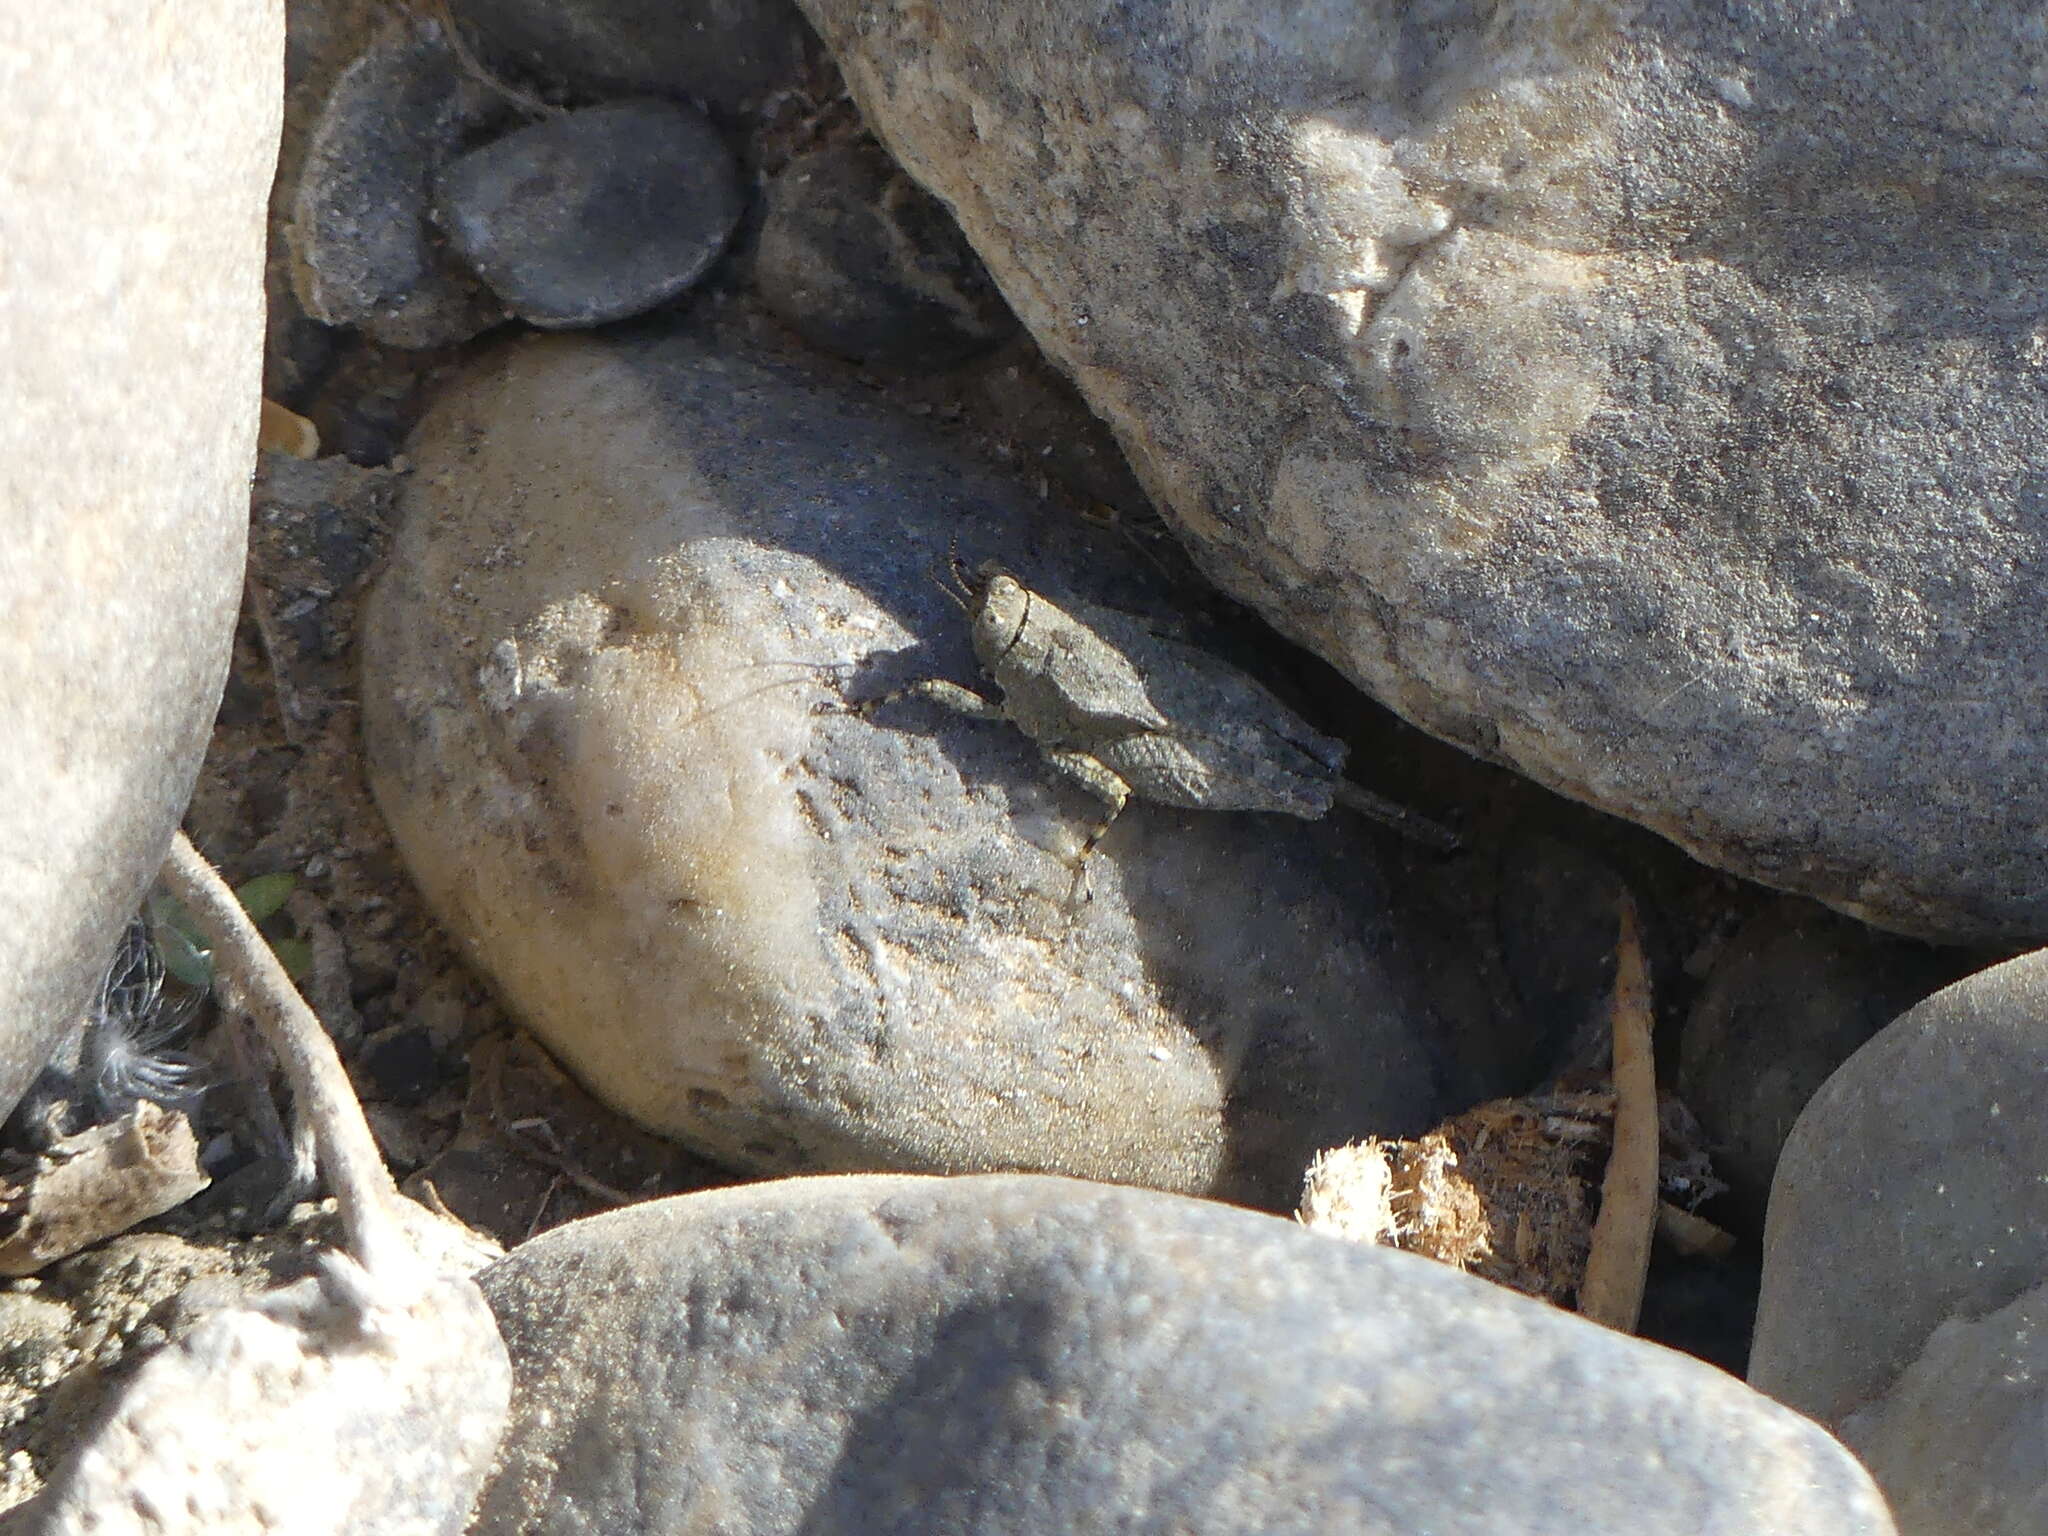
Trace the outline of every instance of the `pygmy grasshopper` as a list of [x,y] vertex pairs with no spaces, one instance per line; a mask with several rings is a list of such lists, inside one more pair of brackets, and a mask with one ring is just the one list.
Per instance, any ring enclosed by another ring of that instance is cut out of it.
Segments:
[[1156,633],[1138,616],[1088,604],[1058,606],[991,562],[968,575],[954,562],[975,651],[985,675],[1002,691],[998,702],[945,679],[925,680],[856,706],[863,716],[898,698],[918,696],[975,719],[1010,721],[1034,741],[1048,764],[1102,800],[1107,813],[1083,845],[1078,859],[1087,858],[1132,797],[1181,808],[1276,812],[1316,820],[1340,803],[1380,821],[1407,836],[1447,851],[1460,845],[1452,832],[1343,778],[1346,745],[1315,730],[1251,677],[1212,654]]

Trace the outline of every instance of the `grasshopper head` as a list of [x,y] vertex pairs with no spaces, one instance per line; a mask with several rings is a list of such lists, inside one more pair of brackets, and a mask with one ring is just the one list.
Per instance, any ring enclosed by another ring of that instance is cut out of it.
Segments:
[[992,559],[970,569],[954,549],[949,551],[948,572],[950,583],[936,572],[932,575],[939,586],[969,617],[973,647],[984,667],[992,670],[1010,649],[1026,623],[1031,597],[1027,588]]
[[969,586],[974,649],[985,665],[993,665],[995,659],[1008,651],[1025,624],[1030,600],[1030,593],[1017,579],[991,561],[978,568]]

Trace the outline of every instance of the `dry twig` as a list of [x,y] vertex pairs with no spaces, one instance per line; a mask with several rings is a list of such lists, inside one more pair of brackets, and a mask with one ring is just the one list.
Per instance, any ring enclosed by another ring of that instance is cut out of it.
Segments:
[[217,981],[227,999],[248,1014],[278,1058],[295,1097],[300,1115],[312,1128],[323,1173],[336,1196],[351,1256],[373,1273],[390,1273],[407,1251],[395,1214],[396,1191],[333,1044],[228,886],[180,830],[162,870],[166,883],[210,942]]
[[566,115],[565,109],[548,103],[508,82],[484,64],[470,47],[446,0],[409,0],[408,7],[414,15],[439,28],[458,64],[472,79],[523,113],[538,119],[558,118]]
[[1613,1142],[1579,1302],[1580,1314],[1620,1331],[1633,1332],[1639,1317],[1659,1199],[1658,1110],[1651,1039],[1652,1021],[1651,986],[1633,899],[1625,893],[1622,897],[1612,1009],[1613,1077],[1616,1100]]

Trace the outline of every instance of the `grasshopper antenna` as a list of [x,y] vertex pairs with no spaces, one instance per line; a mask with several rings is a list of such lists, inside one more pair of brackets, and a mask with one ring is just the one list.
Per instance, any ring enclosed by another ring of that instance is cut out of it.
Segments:
[[976,598],[986,583],[963,562],[958,553],[957,539],[949,539],[944,572],[935,563],[927,567],[927,576],[952,603],[964,613],[972,615]]
[[[713,713],[777,689],[800,685],[806,682],[830,679],[825,692],[839,691],[842,695],[847,675],[857,670],[861,664],[853,660],[818,660],[788,657],[764,657],[740,664],[740,670],[756,668],[785,667],[796,669],[796,675],[767,683],[758,688],[747,690],[708,708],[704,713]],[[836,712],[828,702],[821,701],[810,708],[813,714]]]

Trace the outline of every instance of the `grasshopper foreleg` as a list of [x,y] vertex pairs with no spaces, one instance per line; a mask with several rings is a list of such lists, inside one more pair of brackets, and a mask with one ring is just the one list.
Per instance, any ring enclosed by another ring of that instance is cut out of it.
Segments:
[[921,698],[969,718],[987,721],[1002,721],[1007,718],[1001,705],[959,684],[943,679],[927,679],[858,703],[853,706],[854,712],[865,717],[893,702],[912,697]]

